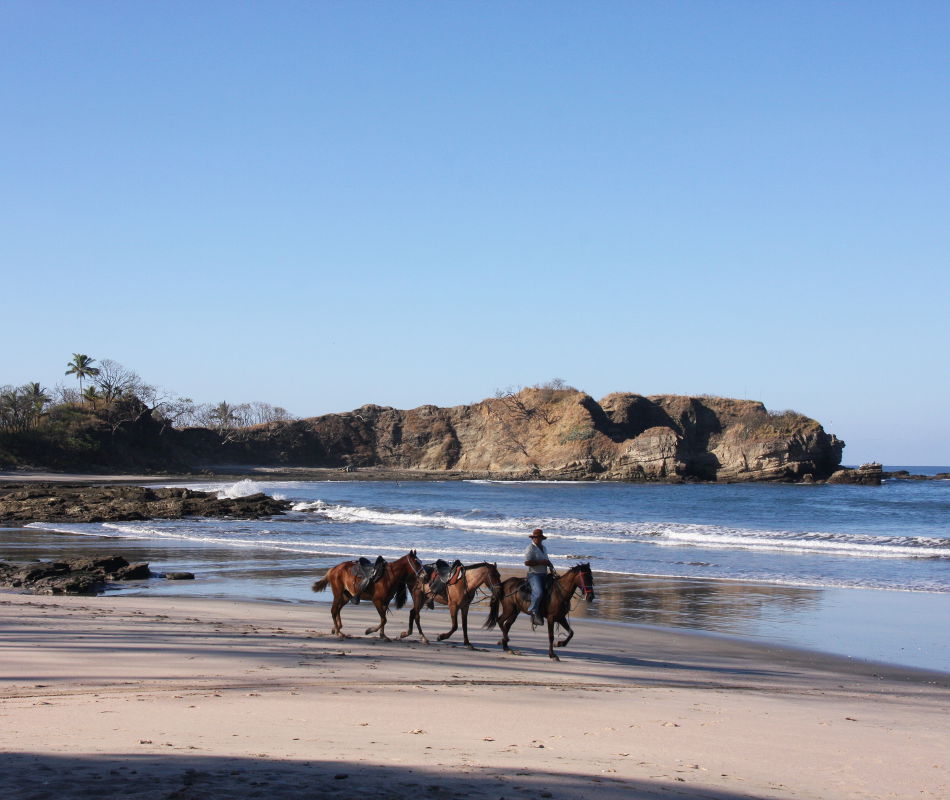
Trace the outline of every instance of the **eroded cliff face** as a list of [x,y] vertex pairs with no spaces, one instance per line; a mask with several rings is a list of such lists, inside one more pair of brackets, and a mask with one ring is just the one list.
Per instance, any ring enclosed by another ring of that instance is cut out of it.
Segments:
[[348,413],[328,415],[289,423],[276,423],[248,430],[242,440],[229,446],[231,455],[250,461],[301,466],[364,466],[487,474],[502,478],[533,477],[555,479],[642,481],[710,480],[727,481],[763,480],[789,481],[827,478],[839,465],[844,443],[822,429],[819,423],[795,412],[771,413],[759,402],[721,398],[617,393],[598,401],[574,389],[531,388],[471,405],[446,408],[424,406],[408,411],[369,405]]

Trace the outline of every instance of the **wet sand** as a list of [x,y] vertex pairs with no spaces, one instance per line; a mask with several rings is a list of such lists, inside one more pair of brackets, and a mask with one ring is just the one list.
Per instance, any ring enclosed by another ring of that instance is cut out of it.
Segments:
[[[858,664],[843,659],[714,637],[577,620],[575,637],[557,664],[546,657],[546,637],[520,619],[511,639],[519,654],[503,654],[495,644],[498,634],[472,626],[473,652],[456,644],[331,637],[327,605],[236,602],[195,598],[61,598],[0,594],[0,796],[14,800],[94,796],[101,798],[526,797],[883,798],[942,798],[949,795],[950,675]],[[363,604],[343,610],[346,629],[356,635],[375,620],[375,611]],[[422,617],[429,635],[442,630],[445,613]]]

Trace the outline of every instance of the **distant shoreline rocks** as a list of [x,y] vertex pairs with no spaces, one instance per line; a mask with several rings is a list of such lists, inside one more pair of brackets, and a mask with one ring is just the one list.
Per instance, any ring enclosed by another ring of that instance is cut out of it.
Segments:
[[942,472],[931,475],[914,474],[906,470],[897,470],[895,471],[888,471],[882,472],[883,478],[888,479],[913,480],[917,481],[940,480],[950,480],[950,473],[946,472]]
[[217,493],[180,488],[154,488],[130,485],[111,485],[99,486],[82,483],[0,483],[0,522],[75,522],[140,521],[152,519],[176,519],[186,517],[226,517],[246,519],[258,519],[284,513],[292,506],[289,501],[276,499],[263,493],[235,498],[218,498]]

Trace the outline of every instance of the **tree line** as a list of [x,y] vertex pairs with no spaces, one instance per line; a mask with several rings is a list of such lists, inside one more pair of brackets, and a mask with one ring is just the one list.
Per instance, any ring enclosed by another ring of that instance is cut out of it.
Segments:
[[51,391],[35,381],[18,386],[6,385],[0,387],[0,432],[21,433],[38,430],[51,415],[71,410],[87,412],[108,424],[114,433],[125,424],[133,423],[147,415],[161,425],[161,432],[167,427],[180,429],[192,427],[210,428],[219,432],[223,439],[233,438],[241,430],[260,424],[296,419],[285,408],[258,401],[233,404],[227,401],[215,403],[197,403],[190,398],[158,388],[144,381],[135,371],[109,359],[98,362],[86,354],[74,353],[63,376],[75,376],[78,387],[59,384]]

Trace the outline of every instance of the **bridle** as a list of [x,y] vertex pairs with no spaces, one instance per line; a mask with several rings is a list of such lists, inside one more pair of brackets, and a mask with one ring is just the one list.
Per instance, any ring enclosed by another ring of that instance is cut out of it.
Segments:
[[585,599],[588,599],[592,597],[594,593],[592,581],[588,585],[587,578],[590,574],[589,568],[581,570],[580,575],[580,588]]

